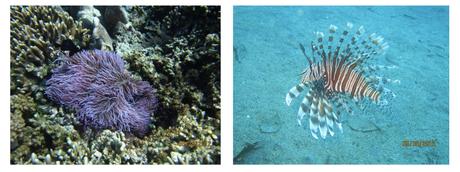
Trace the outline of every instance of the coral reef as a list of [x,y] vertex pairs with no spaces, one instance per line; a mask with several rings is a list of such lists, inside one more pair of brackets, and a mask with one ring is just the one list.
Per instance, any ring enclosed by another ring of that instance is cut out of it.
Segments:
[[61,65],[53,70],[53,75],[46,83],[47,86],[45,94],[52,100],[71,108],[77,110],[77,119],[82,123],[85,128],[88,127],[98,130],[105,129],[113,129],[142,136],[148,132],[150,121],[150,115],[154,112],[157,102],[153,92],[153,88],[146,81],[135,80],[130,77],[130,73],[124,69],[124,63],[120,56],[112,52],[107,52],[99,50],[83,51],[70,56],[62,55],[57,61],[61,61]]
[[65,43],[69,41],[78,47],[84,47],[88,44],[90,37],[87,33],[89,31],[83,28],[80,22],[75,22],[68,14],[53,7],[39,6],[23,7],[11,6],[11,59],[11,66],[12,72],[11,76],[12,80],[17,82],[11,82],[11,88],[13,93],[23,93],[35,90],[37,84],[36,79],[44,79],[50,72],[50,65],[61,49],[65,49]]
[[77,14],[78,21],[82,21],[84,27],[90,30],[92,36],[92,40],[89,46],[92,49],[99,49],[103,50],[112,51],[113,49],[113,45],[112,47],[113,42],[106,29],[103,25],[100,20],[101,14],[98,9],[97,9],[92,6],[85,6],[81,7]]
[[[164,94],[166,98],[160,100],[163,108],[170,109],[183,109],[185,104],[194,109],[202,109],[199,114],[203,112],[214,118],[220,118],[220,28],[218,23],[215,23],[219,15],[219,11],[217,7],[154,7],[150,8],[134,7],[131,10],[131,19],[133,27],[139,29],[129,30],[123,30],[118,32],[125,33],[116,37],[117,41],[116,48],[119,53],[123,54],[129,65],[129,68],[137,69],[134,73],[147,78],[158,90],[158,94]],[[141,17],[144,16],[154,16],[153,19],[146,19]],[[196,20],[196,18],[204,18],[201,20]],[[160,21],[156,23],[151,21]],[[181,106],[171,108],[173,106]]]
[[[11,11],[11,137],[11,164],[216,164],[220,163],[220,8],[211,6],[195,7],[93,7],[22,7],[12,6]],[[51,78],[51,69],[56,65],[55,61],[59,53],[67,50],[71,55],[77,51],[91,49],[90,42],[99,41],[94,32],[96,25],[87,27],[78,15],[83,9],[92,9],[92,23],[97,20],[106,31],[105,38],[111,38],[113,50],[120,54],[125,62],[124,66],[135,80],[143,80],[155,87],[158,100],[158,110],[151,117],[153,123],[144,137],[131,136],[120,131],[105,130],[98,132],[86,130],[77,118],[78,112],[71,108],[64,108],[50,101],[44,95],[46,79]],[[33,32],[34,36],[26,36]]]
[[87,34],[88,30],[84,29],[79,22],[75,22],[69,15],[58,8],[45,6],[33,6],[27,7],[11,6],[11,26],[10,30],[11,38],[11,49],[10,56],[11,64],[11,83],[10,87],[11,97],[11,163],[25,163],[30,162],[31,152],[35,151],[39,154],[45,153],[48,148],[60,145],[60,141],[64,140],[67,136],[74,137],[76,132],[73,128],[73,123],[72,114],[68,114],[64,115],[62,109],[50,105],[44,95],[44,80],[50,73],[54,61],[61,50],[68,50],[68,42],[80,48],[84,47],[89,43],[90,35]]
[[[201,149],[212,153],[213,164],[220,161],[220,73],[220,26],[218,22],[220,11],[218,7],[133,7],[128,9],[132,27],[120,27],[117,33],[123,33],[116,36],[115,50],[122,54],[126,61],[129,69],[133,69],[134,74],[147,80],[157,89],[160,104],[159,111],[155,116],[155,124],[167,130],[155,130],[153,135],[147,136],[152,142],[161,138],[177,144],[191,145],[188,149]],[[204,136],[208,141],[191,139],[204,132],[190,125],[184,126],[182,125],[193,123],[203,129],[208,128],[209,133]],[[186,162],[193,162],[191,159]]]

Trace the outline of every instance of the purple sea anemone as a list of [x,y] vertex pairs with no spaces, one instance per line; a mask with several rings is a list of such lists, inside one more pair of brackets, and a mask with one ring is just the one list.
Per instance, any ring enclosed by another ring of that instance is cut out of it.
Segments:
[[156,110],[157,102],[153,89],[148,82],[133,79],[128,71],[124,69],[124,63],[121,57],[115,53],[98,50],[82,51],[71,56],[63,55],[58,58],[60,65],[52,71],[53,75],[46,83],[47,86],[45,94],[52,100],[77,111],[77,119],[84,125],[84,129],[88,127],[98,130],[106,129],[119,130],[124,132],[141,136],[147,132],[151,121],[150,116]]

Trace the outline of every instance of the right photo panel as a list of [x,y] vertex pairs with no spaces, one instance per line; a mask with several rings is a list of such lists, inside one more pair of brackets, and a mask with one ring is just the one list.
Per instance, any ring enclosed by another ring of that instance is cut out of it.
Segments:
[[239,6],[234,6],[233,11],[233,152],[233,164],[449,164],[449,6]]

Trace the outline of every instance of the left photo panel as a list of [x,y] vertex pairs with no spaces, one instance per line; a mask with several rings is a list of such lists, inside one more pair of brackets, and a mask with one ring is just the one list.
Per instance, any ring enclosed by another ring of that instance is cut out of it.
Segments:
[[10,6],[10,164],[221,164],[221,87],[220,42],[221,10],[220,6]]

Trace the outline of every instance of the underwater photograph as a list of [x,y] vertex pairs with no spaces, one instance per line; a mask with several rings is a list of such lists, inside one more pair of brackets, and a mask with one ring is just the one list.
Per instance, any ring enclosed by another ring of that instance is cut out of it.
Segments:
[[10,6],[10,164],[221,164],[221,115],[220,18],[221,6]]
[[234,6],[233,11],[233,90],[233,164],[449,164],[449,6],[443,6]]

